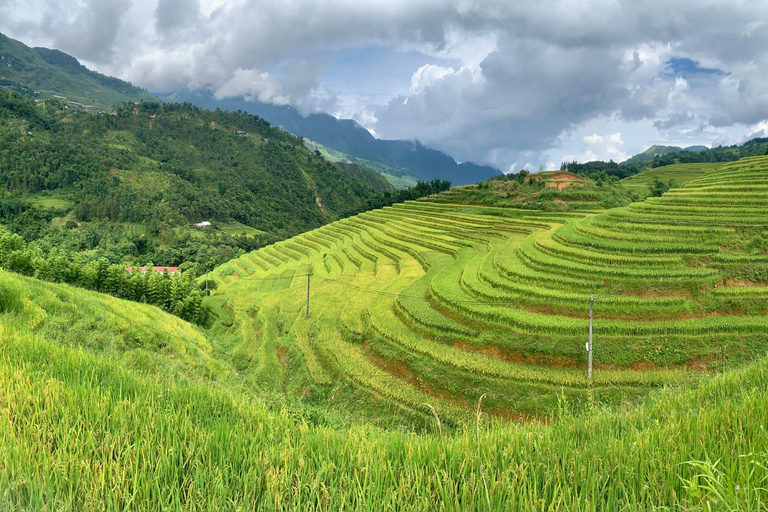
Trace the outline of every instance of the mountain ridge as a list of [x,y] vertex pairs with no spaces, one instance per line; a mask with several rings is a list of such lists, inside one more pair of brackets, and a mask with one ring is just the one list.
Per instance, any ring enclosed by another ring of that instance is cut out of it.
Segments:
[[397,177],[407,176],[426,181],[436,178],[449,180],[456,186],[480,181],[502,174],[499,170],[487,165],[480,165],[469,162],[459,163],[443,152],[427,147],[417,140],[410,141],[377,139],[366,129],[352,119],[339,119],[327,113],[313,113],[303,117],[294,107],[274,105],[256,101],[247,101],[240,98],[216,99],[211,92],[182,90],[165,97],[166,101],[184,101],[212,110],[219,108],[232,111],[242,110],[258,116],[299,136],[304,137],[348,156],[352,162],[381,173],[381,168],[372,168],[370,162],[380,163],[393,171]]

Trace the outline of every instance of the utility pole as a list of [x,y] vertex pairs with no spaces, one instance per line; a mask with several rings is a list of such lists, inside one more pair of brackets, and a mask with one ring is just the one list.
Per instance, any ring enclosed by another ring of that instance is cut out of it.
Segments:
[[307,275],[307,288],[306,303],[306,307],[305,318],[308,319],[309,317],[310,295],[310,279],[312,275],[311,271]]
[[591,379],[592,377],[593,363],[593,303],[594,297],[590,295],[589,302],[589,340],[587,344],[588,358],[588,378]]

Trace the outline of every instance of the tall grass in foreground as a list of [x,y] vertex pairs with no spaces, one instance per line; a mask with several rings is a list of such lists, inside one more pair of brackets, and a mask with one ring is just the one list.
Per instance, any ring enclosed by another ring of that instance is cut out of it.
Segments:
[[691,390],[663,390],[649,397],[645,405],[622,412],[593,411],[572,417],[564,403],[558,419],[550,425],[486,425],[483,415],[468,431],[452,434],[419,435],[364,427],[341,431],[309,425],[292,417],[290,411],[270,412],[263,403],[246,400],[225,388],[186,381],[165,382],[132,373],[117,360],[47,341],[6,309],[0,315],[0,510],[593,510],[765,510],[768,499],[768,436],[764,428],[768,415],[768,374],[766,361],[712,379]]

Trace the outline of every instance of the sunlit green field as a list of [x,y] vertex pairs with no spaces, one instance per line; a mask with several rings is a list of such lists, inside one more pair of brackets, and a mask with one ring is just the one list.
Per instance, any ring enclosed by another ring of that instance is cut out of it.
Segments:
[[[340,384],[398,403],[407,413],[401,422],[413,424],[413,413],[430,423],[433,409],[449,424],[461,426],[482,394],[487,412],[501,418],[541,418],[553,413],[561,396],[583,408],[590,400],[613,405],[629,403],[658,387],[690,383],[716,371],[754,360],[766,352],[768,293],[752,286],[748,302],[737,297],[755,269],[766,267],[765,250],[754,252],[749,243],[768,227],[759,182],[768,172],[761,158],[748,163],[731,164],[662,197],[599,213],[557,213],[425,203],[408,203],[352,217],[241,257],[209,274],[219,284],[212,301],[231,316],[213,331],[236,339],[233,360],[245,377],[269,389],[305,393],[309,390],[326,400],[327,391]],[[585,377],[588,297],[595,297],[595,377],[590,381]],[[307,273],[311,272],[310,317],[305,319]],[[398,421],[388,411],[380,420],[389,426]],[[738,183],[742,180],[759,180],[746,189]],[[360,415],[377,414],[365,405]]]
[[[725,165],[658,198],[603,212],[553,213],[415,202],[358,215],[245,255],[208,275],[218,287],[207,300],[213,323],[198,329],[154,308],[0,272],[0,510],[765,510],[768,502],[768,339],[768,258],[766,254],[768,157],[756,157]],[[595,296],[595,373],[591,382],[585,375],[588,296]],[[306,318],[307,274],[311,274],[309,314]]]
[[692,163],[690,164],[674,164],[647,170],[628,178],[623,179],[621,183],[626,189],[637,192],[638,194],[647,195],[650,186],[656,177],[665,184],[674,179],[678,186],[683,186],[688,182],[697,178],[709,171],[717,169],[721,167],[724,163]]
[[225,361],[219,346],[195,329],[159,311],[60,285],[37,284],[32,280],[0,272],[0,508],[4,510],[724,510],[763,510],[766,502],[768,441],[763,427],[768,419],[768,364],[765,360],[702,382],[691,389],[665,388],[651,394],[642,405],[621,411],[606,410],[594,401],[577,415],[565,399],[545,422],[517,423],[489,419],[483,403],[464,429],[442,432],[436,420],[431,432],[386,431],[361,425],[330,426],[291,403],[260,398]]
[[53,209],[65,211],[69,211],[74,205],[74,203],[68,199],[60,197],[43,194],[39,194],[37,195],[25,197],[25,202],[32,205],[45,209]]

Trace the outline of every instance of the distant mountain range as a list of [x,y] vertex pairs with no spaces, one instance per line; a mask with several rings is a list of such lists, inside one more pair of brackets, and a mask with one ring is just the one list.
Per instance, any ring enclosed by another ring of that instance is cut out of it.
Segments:
[[443,179],[451,181],[455,185],[459,185],[479,182],[500,174],[499,170],[492,167],[467,162],[459,163],[444,153],[427,147],[417,141],[389,140],[376,139],[364,128],[353,120],[336,118],[326,113],[317,113],[304,116],[291,106],[281,106],[255,101],[247,101],[241,98],[216,99],[211,92],[183,90],[166,97],[166,101],[188,102],[203,108],[214,110],[218,108],[233,111],[241,110],[258,116],[293,133],[317,143],[338,159],[349,161],[384,174],[394,183],[398,184],[397,178],[411,177],[420,180]]
[[31,48],[0,33],[0,87],[31,95],[37,98],[46,98],[59,96],[76,103],[82,108],[97,110],[109,108],[126,102],[143,101],[158,101],[157,97],[146,91],[122,80],[89,70],[78,62],[75,58],[60,51],[43,48]]
[[[395,186],[402,187],[415,184],[416,180],[426,181],[436,178],[449,181],[456,185],[479,182],[501,173],[496,168],[470,163],[458,163],[445,153],[426,147],[417,141],[379,140],[353,120],[338,119],[328,114],[320,113],[303,116],[292,106],[280,106],[237,98],[218,100],[209,92],[184,90],[165,98],[165,101],[188,102],[202,108],[213,110],[245,111],[306,139],[309,147],[318,151],[329,160],[353,163],[382,174]],[[0,87],[42,99],[56,97],[68,100],[73,106],[88,110],[108,110],[126,102],[159,101],[158,97],[125,81],[89,70],[75,58],[58,50],[31,47],[0,33]]]

